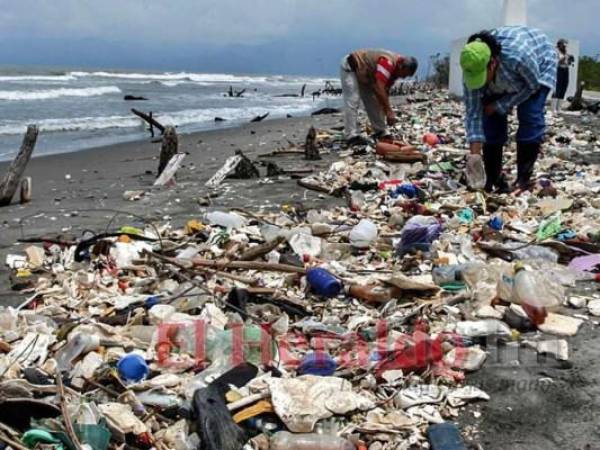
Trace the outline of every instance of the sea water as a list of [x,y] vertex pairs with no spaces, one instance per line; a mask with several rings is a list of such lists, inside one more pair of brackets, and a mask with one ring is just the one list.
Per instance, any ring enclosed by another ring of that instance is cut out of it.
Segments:
[[[28,124],[37,124],[41,129],[34,155],[68,152],[149,137],[148,125],[131,113],[131,107],[146,112],[152,111],[155,118],[163,124],[177,126],[178,134],[239,125],[258,115],[269,113],[269,118],[309,115],[312,111],[325,107],[340,107],[341,98],[321,96],[314,99],[311,93],[323,87],[327,79],[300,76],[213,74],[180,72],[154,72],[35,70],[13,68],[0,70],[0,160],[12,159],[18,150],[24,133]],[[236,91],[247,89],[242,97],[230,97],[226,94],[231,86]],[[148,101],[124,101],[124,95],[143,96]],[[299,94],[305,83],[305,97],[281,96],[288,94]],[[215,123],[216,116],[227,120]]]

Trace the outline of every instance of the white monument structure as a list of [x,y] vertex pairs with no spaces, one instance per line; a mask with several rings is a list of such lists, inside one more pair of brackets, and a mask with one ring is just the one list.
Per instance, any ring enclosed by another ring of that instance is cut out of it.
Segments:
[[[462,96],[463,92],[463,86],[462,71],[460,65],[460,57],[461,51],[466,42],[469,37],[464,37],[451,42],[449,89],[450,93],[456,96]],[[503,23],[498,25],[510,26],[527,25],[527,0],[504,0],[503,15]],[[574,95],[577,85],[577,79],[580,51],[580,42],[566,38],[569,42],[568,47],[568,53],[574,56],[575,60],[575,64],[570,69],[570,81],[566,96],[567,97]],[[549,33],[550,38],[555,42],[565,36],[557,36]],[[472,33],[480,31],[479,28]]]

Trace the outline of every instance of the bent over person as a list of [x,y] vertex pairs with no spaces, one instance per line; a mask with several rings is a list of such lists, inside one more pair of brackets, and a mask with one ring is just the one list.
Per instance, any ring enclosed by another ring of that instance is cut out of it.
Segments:
[[396,117],[389,100],[389,91],[397,79],[414,76],[418,66],[417,60],[413,57],[406,57],[387,50],[364,49],[356,51],[344,57],[341,64],[340,74],[345,108],[345,137],[349,145],[363,143],[364,139],[360,134],[358,126],[358,111],[361,99],[373,129],[378,137],[382,137],[388,134],[387,125],[393,125],[396,121]]
[[522,26],[514,26],[485,31],[471,36],[462,51],[460,61],[463,72],[465,87],[466,121],[467,140],[472,154],[483,154],[487,182],[485,187],[487,191],[497,190],[503,192],[510,190],[502,171],[503,148],[508,139],[508,116],[516,106],[519,126],[516,136],[517,146],[517,171],[516,188],[528,190],[535,165],[545,133],[545,106],[547,97],[556,84],[558,58],[552,42],[539,30]]

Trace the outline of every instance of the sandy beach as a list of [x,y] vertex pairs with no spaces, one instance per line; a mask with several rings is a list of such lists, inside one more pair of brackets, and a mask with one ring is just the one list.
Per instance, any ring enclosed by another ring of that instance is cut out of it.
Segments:
[[[177,185],[173,188],[153,188],[161,144],[152,143],[150,139],[75,152],[32,158],[25,173],[33,179],[33,201],[26,205],[14,204],[1,210],[0,217],[0,247],[3,255],[17,239],[61,231],[77,235],[85,229],[106,226],[116,213],[105,209],[129,212],[151,220],[163,220],[168,217],[178,224],[190,218],[199,216],[206,208],[199,205],[197,200],[206,197],[208,192],[204,184],[237,149],[242,150],[248,157],[255,159],[257,155],[289,147],[289,142],[302,143],[310,126],[326,129],[342,125],[341,114],[270,120],[239,127],[179,135],[179,150],[188,154],[177,176]],[[254,209],[279,207],[282,202],[305,201],[330,205],[333,200],[298,187],[295,180],[284,176],[276,180],[227,180],[211,201],[211,208],[248,207]],[[318,171],[328,168],[335,155],[324,154],[322,160],[307,164],[300,154],[271,158],[283,169],[312,168]],[[123,200],[123,192],[141,189],[147,193],[137,202]],[[133,219],[122,216],[116,218],[114,224],[129,224]],[[9,163],[0,163],[0,173],[7,169]],[[38,139],[45,139],[42,133]],[[263,167],[262,176],[267,172]]]

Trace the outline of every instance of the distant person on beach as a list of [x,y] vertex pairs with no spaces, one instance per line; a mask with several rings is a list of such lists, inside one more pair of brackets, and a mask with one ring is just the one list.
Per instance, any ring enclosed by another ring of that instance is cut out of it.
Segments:
[[565,97],[569,84],[569,71],[575,60],[573,56],[568,54],[567,49],[568,41],[564,39],[560,39],[557,43],[558,64],[556,88],[552,100],[552,112],[558,112],[561,108],[561,104]]
[[487,180],[485,190],[506,192],[510,190],[502,169],[503,146],[508,142],[508,116],[516,106],[519,126],[516,136],[517,146],[517,176],[515,188],[528,190],[535,165],[545,134],[545,104],[550,91],[555,89],[558,59],[553,43],[539,30],[522,26],[513,26],[484,31],[471,36],[462,51],[460,61],[465,82],[466,136],[472,154],[483,154],[483,161]]
[[418,66],[417,60],[413,57],[406,57],[387,50],[381,50],[365,49],[356,51],[344,57],[341,63],[340,73],[345,109],[345,137],[349,145],[364,143],[365,139],[361,136],[358,126],[358,112],[360,100],[364,105],[369,119],[377,137],[382,137],[388,134],[387,126],[395,124],[397,120],[389,100],[389,91],[397,79],[414,76]]

